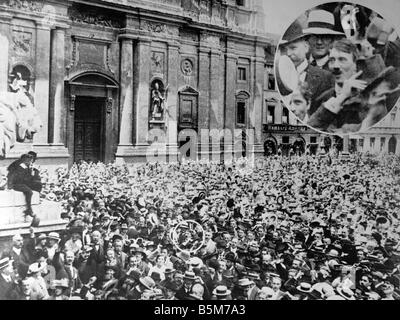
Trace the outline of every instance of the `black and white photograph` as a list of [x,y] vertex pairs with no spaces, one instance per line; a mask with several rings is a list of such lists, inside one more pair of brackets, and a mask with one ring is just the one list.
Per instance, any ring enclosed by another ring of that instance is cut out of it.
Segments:
[[280,41],[276,59],[278,88],[286,107],[295,114],[298,119],[309,126],[325,133],[348,134],[367,130],[386,117],[395,105],[400,96],[400,39],[395,28],[377,13],[363,6],[344,2],[334,2],[319,5],[307,11],[293,22],[284,33]]
[[[352,2],[309,0],[0,0],[0,300],[156,300],[153,315],[183,318],[214,314],[249,315],[248,300],[400,300],[400,37],[400,0],[356,0]],[[234,301],[218,311],[211,306],[219,300]],[[195,312],[181,303],[189,300],[202,306]]]

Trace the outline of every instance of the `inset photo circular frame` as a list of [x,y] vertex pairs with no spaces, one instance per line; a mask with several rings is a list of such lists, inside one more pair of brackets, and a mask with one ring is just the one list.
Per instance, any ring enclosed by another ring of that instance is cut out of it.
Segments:
[[364,132],[382,121],[396,105],[400,96],[400,39],[395,28],[378,13],[360,4],[339,1],[322,4],[307,10],[292,23],[280,38],[275,57],[275,74],[278,90],[285,105],[301,122],[315,130],[326,134],[343,135]]

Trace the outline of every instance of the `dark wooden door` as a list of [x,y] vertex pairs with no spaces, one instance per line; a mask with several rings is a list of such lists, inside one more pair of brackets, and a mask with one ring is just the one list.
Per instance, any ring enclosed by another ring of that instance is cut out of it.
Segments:
[[193,95],[189,95],[181,94],[180,96],[179,107],[180,105],[179,112],[179,130],[184,129],[197,129],[197,96]]
[[102,125],[105,100],[101,98],[83,97],[77,97],[75,104],[74,145],[74,162],[82,160],[89,162],[92,161],[92,162],[103,161],[103,152]]

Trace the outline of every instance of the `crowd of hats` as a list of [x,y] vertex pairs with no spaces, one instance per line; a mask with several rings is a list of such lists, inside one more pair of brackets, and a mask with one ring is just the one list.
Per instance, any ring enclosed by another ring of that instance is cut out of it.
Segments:
[[[82,254],[92,255],[90,236],[96,229],[101,234],[105,245],[112,248],[118,240],[123,240],[123,251],[129,256],[141,255],[147,271],[128,272],[127,258],[125,264],[113,267],[117,283],[104,298],[131,299],[165,299],[175,295],[176,299],[311,299],[324,300],[347,299],[398,299],[400,284],[399,251],[400,158],[395,156],[378,157],[353,155],[347,160],[336,158],[329,161],[315,156],[269,157],[262,168],[257,168],[245,159],[223,164],[202,161],[164,164],[141,164],[130,167],[125,165],[84,163],[73,166],[70,170],[60,169],[54,177],[46,176],[42,196],[63,203],[62,218],[69,220],[67,229],[58,234],[36,235],[37,242],[43,239],[58,239],[61,247],[73,234],[79,234],[83,245],[75,252],[77,261]],[[171,229],[183,220],[195,220],[203,226],[206,241],[197,251],[182,250],[173,244],[169,235]],[[126,292],[129,284],[132,288],[141,285],[141,294],[135,297]],[[163,266],[156,265],[158,255],[164,255]],[[39,267],[33,263],[29,270],[37,272]]]

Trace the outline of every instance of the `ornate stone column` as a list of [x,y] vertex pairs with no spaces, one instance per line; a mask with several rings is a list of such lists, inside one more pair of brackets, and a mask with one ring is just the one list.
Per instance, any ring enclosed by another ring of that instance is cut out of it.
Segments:
[[50,26],[43,24],[38,24],[36,30],[36,36],[37,40],[36,47],[36,71],[35,92],[34,96],[35,106],[37,108],[43,125],[41,129],[33,138],[34,145],[47,145],[49,132],[48,131],[49,107],[49,90],[50,68],[50,52],[51,54],[50,43],[51,35],[50,30]]
[[251,63],[254,64],[254,74],[253,97],[253,105],[251,106],[253,109],[251,113],[253,119],[250,119],[250,123],[252,123],[252,127],[254,130],[254,143],[252,151],[255,157],[259,157],[263,155],[262,128],[262,113],[264,101],[264,84],[265,62],[263,48],[261,47],[256,47],[256,56]]
[[121,53],[120,76],[120,127],[119,142],[116,154],[116,159],[119,160],[126,155],[128,155],[132,152],[133,146],[133,89],[134,91],[133,65],[134,61],[133,56],[133,40],[125,38],[121,40]]
[[198,119],[198,133],[200,136],[198,148],[199,148],[198,157],[202,159],[208,159],[210,150],[209,149],[209,136],[207,132],[210,128],[210,52],[210,48],[207,44],[207,34],[201,34],[200,46],[199,50],[198,83],[199,94]]
[[237,55],[233,54],[230,48],[228,42],[228,47],[226,55],[226,81],[225,85],[226,89],[225,94],[225,127],[233,132],[235,128],[235,102],[236,80],[236,73],[237,59]]
[[179,58],[179,43],[175,42],[169,42],[168,45],[168,91],[167,102],[168,114],[166,114],[167,136],[167,150],[169,161],[176,161],[178,154],[178,149],[177,138],[178,134],[177,130],[178,124],[178,79],[178,73],[180,69]]
[[146,39],[139,39],[139,40],[135,48],[135,59],[134,66],[136,81],[136,93],[134,97],[134,139],[135,143],[134,146],[135,152],[134,150],[135,157],[144,158],[139,160],[145,160],[147,149],[149,145],[147,141],[149,122],[148,124],[149,118],[149,89],[150,59],[149,59],[151,51],[150,44],[150,40]]
[[233,144],[235,135],[236,119],[236,83],[237,61],[238,56],[234,53],[235,47],[235,43],[228,39],[226,51],[225,56],[225,64],[226,68],[225,75],[225,90],[224,119],[224,129],[230,133],[231,139],[233,141],[226,141],[224,144],[224,161],[230,161],[233,157]]
[[49,142],[51,142],[55,145],[60,145],[64,146],[65,140],[66,120],[66,113],[64,101],[65,53],[65,29],[57,27],[56,29],[52,30],[51,35],[52,50],[51,51],[51,61],[50,84],[49,128]]

